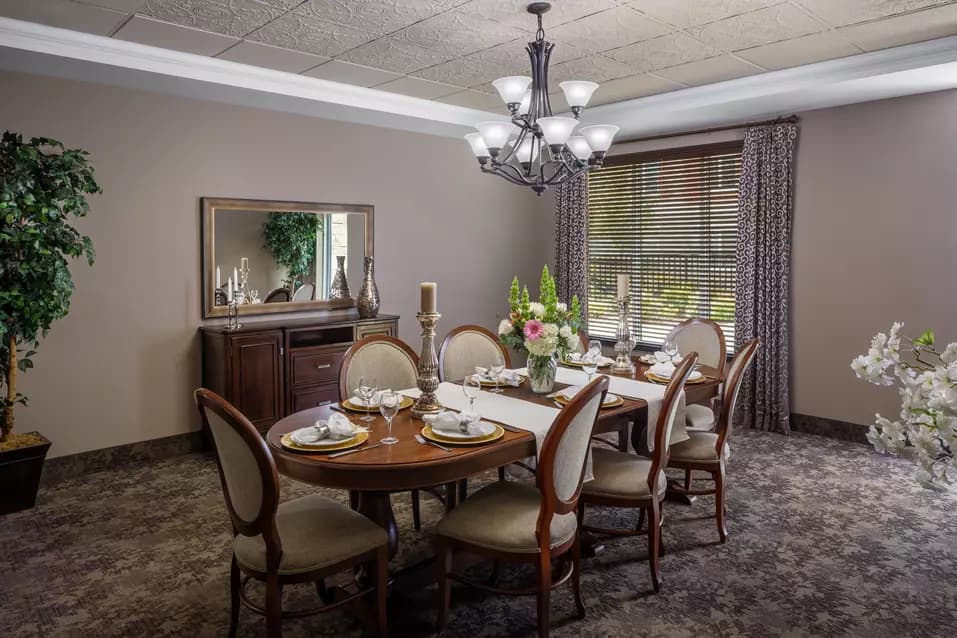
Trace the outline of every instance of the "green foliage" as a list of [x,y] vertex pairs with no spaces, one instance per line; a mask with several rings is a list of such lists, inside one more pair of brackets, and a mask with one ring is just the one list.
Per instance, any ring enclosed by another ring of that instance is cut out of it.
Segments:
[[[91,240],[70,224],[71,218],[85,217],[90,209],[85,195],[101,192],[84,150],[66,149],[60,142],[46,138],[33,138],[24,143],[22,136],[8,131],[4,133],[0,145],[0,373],[7,392],[0,402],[4,418],[3,436],[8,436],[13,426],[13,406],[18,403],[26,405],[26,397],[16,391],[16,373],[33,367],[34,350],[53,322],[67,315],[74,286],[68,266],[70,258],[84,257],[91,266],[95,256]],[[32,344],[31,348],[20,354],[21,344]]]
[[935,343],[935,336],[934,331],[928,330],[923,333],[916,339],[912,342],[918,346],[925,346],[933,348]]
[[271,212],[263,225],[264,247],[271,252],[277,264],[287,269],[288,273],[285,282],[291,291],[301,285],[302,279],[310,270],[316,259],[316,246],[317,236],[322,230],[322,220],[319,214],[302,212]]
[[519,304],[520,288],[518,277],[516,275],[513,279],[509,292],[509,298],[508,296],[510,311],[515,311]]

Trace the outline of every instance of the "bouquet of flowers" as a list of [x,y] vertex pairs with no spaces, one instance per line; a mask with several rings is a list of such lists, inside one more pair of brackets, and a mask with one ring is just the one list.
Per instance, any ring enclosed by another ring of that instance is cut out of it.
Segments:
[[[903,323],[894,323],[888,334],[878,333],[872,340],[869,352],[854,359],[850,365],[858,377],[876,385],[891,386],[899,383],[902,405],[899,420],[892,421],[877,414],[875,424],[870,427],[867,438],[879,452],[912,457],[920,467],[917,478],[921,484],[930,487],[951,483],[948,472],[957,473],[957,343],[951,343],[941,352],[936,348],[934,333],[928,330],[915,340],[900,336]],[[906,342],[904,351],[910,360],[901,357],[901,340]]]
[[581,324],[581,307],[577,296],[573,296],[570,307],[566,304],[558,301],[555,282],[546,265],[541,274],[539,301],[531,301],[527,286],[521,287],[517,277],[513,279],[509,294],[509,317],[501,321],[498,330],[501,342],[514,349],[527,354],[529,376],[535,392],[551,392],[557,367],[556,355],[565,358],[579,346],[578,330]]

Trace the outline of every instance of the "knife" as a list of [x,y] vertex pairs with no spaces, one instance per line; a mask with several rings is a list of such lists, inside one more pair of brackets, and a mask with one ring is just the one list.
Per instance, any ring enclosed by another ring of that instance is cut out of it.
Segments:
[[369,446],[357,448],[335,453],[328,456],[328,458],[339,458],[339,457],[376,448],[387,444],[381,442]]

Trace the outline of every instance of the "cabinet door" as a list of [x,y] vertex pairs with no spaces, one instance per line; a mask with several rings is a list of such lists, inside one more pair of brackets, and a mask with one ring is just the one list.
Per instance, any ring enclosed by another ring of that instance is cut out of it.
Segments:
[[265,430],[282,416],[282,386],[283,382],[282,347],[283,340],[281,330],[248,335],[237,335],[231,338],[230,347],[231,373],[231,401],[258,429]]
[[364,324],[357,324],[355,328],[355,340],[357,341],[363,338],[374,335],[379,335],[396,336],[395,321],[388,321],[386,322],[380,322]]

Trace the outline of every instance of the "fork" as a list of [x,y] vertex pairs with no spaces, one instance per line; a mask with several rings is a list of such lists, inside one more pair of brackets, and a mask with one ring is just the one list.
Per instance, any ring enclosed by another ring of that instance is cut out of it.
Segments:
[[418,443],[425,445],[431,445],[442,450],[446,452],[452,452],[453,450],[449,448],[435,442],[425,439],[422,435],[417,433],[414,436]]

